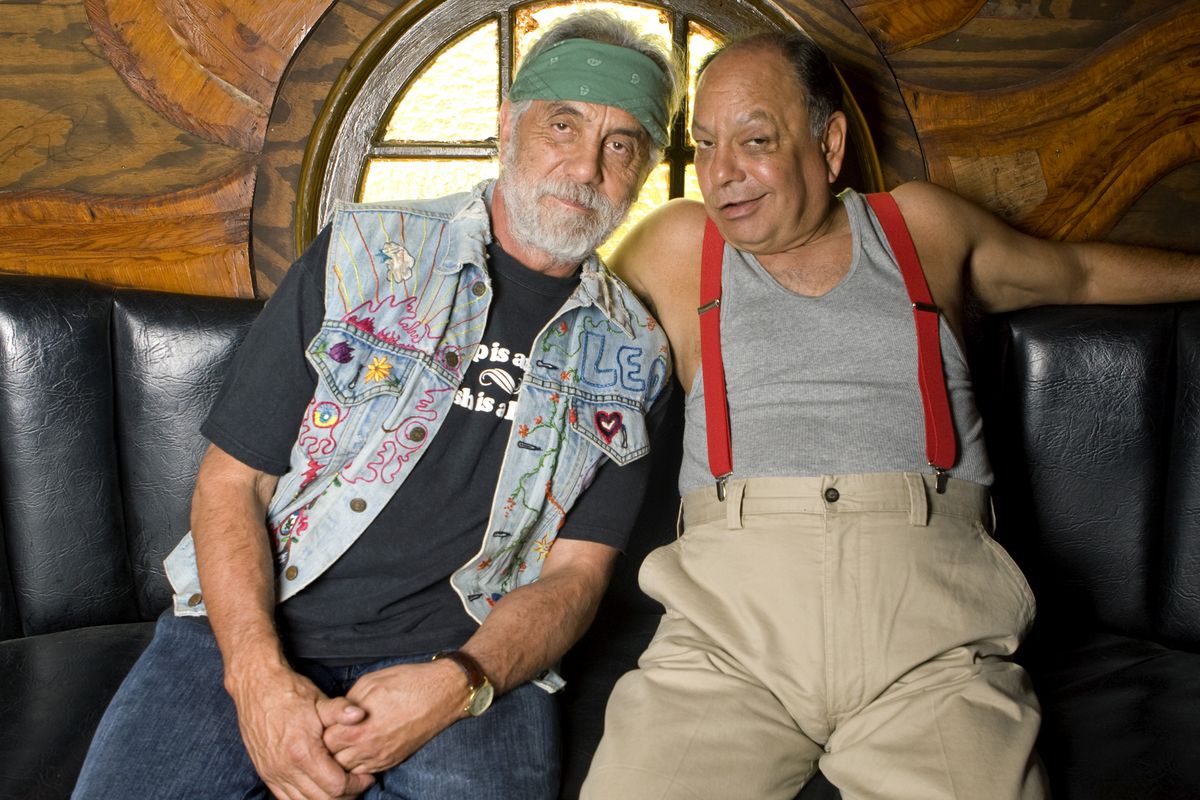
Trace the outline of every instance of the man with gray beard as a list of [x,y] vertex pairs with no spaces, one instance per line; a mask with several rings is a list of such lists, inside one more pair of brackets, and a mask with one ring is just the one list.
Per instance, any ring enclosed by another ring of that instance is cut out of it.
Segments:
[[554,798],[558,790],[558,739],[552,692],[564,684],[552,667],[589,624],[640,503],[652,427],[662,408],[671,368],[667,339],[645,309],[593,253],[622,218],[664,147],[682,83],[674,57],[613,16],[592,13],[568,18],[545,34],[524,60],[500,113],[501,172],[498,181],[437,200],[342,207],[286,277],[246,339],[202,432],[212,442],[197,479],[190,533],[166,560],[176,599],[101,722],[75,792],[75,798],[277,797],[286,800],[353,797]]

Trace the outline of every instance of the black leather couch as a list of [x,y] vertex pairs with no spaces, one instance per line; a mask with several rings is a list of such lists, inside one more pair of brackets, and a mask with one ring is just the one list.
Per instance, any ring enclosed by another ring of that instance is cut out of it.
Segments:
[[[998,476],[996,495],[1001,539],[1028,572],[1038,597],[1041,617],[1022,657],[1032,671],[1046,711],[1040,747],[1058,798],[1200,798],[1200,364],[1200,305],[1138,308],[1038,309],[994,321],[977,354],[979,388]],[[0,276],[0,711],[0,798],[61,799],[68,795],[95,725],[111,694],[150,636],[152,621],[169,602],[160,559],[186,530],[191,483],[204,445],[196,429],[217,391],[224,368],[259,307],[258,303],[107,289],[76,281]],[[565,660],[568,687],[561,696],[566,748],[563,798],[575,797],[601,729],[604,702],[615,679],[633,664],[660,613],[636,588],[636,566],[646,551],[674,535],[676,457],[667,446],[659,460],[637,543],[621,564],[596,625]],[[837,797],[819,777],[800,794],[803,800]],[[661,433],[668,445],[679,439],[678,420]]]

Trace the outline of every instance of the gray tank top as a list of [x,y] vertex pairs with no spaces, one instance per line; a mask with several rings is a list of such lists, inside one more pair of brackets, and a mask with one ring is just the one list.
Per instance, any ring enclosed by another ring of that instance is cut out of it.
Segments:
[[[880,226],[861,195],[848,189],[839,198],[847,210],[854,244],[850,271],[832,290],[817,298],[791,292],[771,277],[754,256],[725,245],[722,280],[721,335],[732,435],[734,477],[803,476],[874,472],[928,472],[922,400],[917,377],[917,351],[914,319],[901,274]],[[950,476],[990,486],[992,474],[982,439],[982,429],[965,358],[945,319],[940,324],[943,361],[960,454]],[[681,494],[714,484],[708,465],[702,372],[698,371],[685,403],[684,454],[679,483]]]

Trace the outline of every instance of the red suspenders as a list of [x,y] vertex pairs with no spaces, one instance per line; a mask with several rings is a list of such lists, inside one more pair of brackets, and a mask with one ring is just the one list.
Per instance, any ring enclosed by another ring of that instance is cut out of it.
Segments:
[[722,355],[720,345],[720,311],[721,277],[724,241],[712,220],[707,219],[703,242],[699,306],[702,370],[705,389],[704,394],[709,465],[716,481],[718,500],[725,501],[725,484],[732,472],[731,438],[729,426],[729,416]]
[[[881,225],[901,271],[913,311],[916,328],[918,359],[918,375],[924,411],[927,461],[937,474],[936,488],[939,493],[944,491],[947,471],[957,460],[957,448],[941,356],[938,308],[933,303],[916,250],[899,210],[889,193],[864,195]],[[724,242],[712,220],[707,221],[702,252],[700,298],[701,357],[705,386],[705,407],[709,465],[715,479],[719,501],[725,499],[725,484],[732,472],[732,459],[728,407],[720,342],[720,314],[721,276]]]

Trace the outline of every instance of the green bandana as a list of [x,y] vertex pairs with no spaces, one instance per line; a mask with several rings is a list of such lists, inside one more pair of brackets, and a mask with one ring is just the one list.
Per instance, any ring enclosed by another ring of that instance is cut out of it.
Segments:
[[554,45],[523,63],[510,89],[509,98],[514,101],[531,100],[570,100],[612,106],[626,111],[638,120],[658,147],[665,147],[667,139],[669,83],[663,71],[651,58],[633,49],[585,39],[568,39]]

